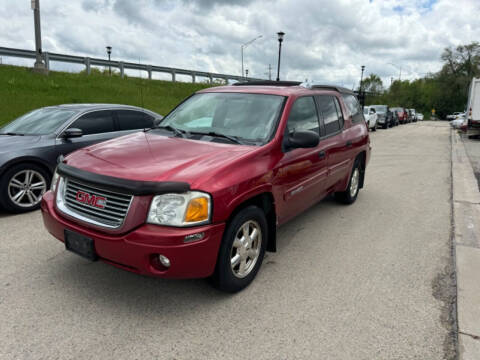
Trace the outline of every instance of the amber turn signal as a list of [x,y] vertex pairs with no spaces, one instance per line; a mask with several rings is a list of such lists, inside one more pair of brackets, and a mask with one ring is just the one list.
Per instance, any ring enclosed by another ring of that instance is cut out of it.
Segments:
[[185,222],[196,222],[208,220],[209,212],[209,208],[208,199],[204,197],[197,198],[191,199],[188,205],[185,216]]

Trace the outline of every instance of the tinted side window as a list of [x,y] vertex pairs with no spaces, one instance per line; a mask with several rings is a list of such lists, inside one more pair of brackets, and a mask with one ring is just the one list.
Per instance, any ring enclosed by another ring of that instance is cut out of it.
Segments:
[[287,128],[289,133],[293,133],[294,131],[309,130],[319,133],[319,124],[317,112],[315,103],[313,97],[302,97],[297,99],[292,108],[290,112],[289,117],[287,124]]
[[325,135],[329,135],[337,132],[343,128],[343,118],[339,114],[337,108],[336,99],[331,96],[318,96],[317,100],[318,102],[319,110],[323,117],[325,129]]
[[128,110],[118,110],[116,112],[118,120],[119,130],[129,130],[149,128],[153,127],[153,117],[146,113],[138,111]]
[[77,128],[81,129],[84,135],[103,133],[115,131],[113,116],[111,111],[97,111],[85,115],[76,120],[69,128]]
[[356,98],[355,96],[351,95],[344,94],[343,96],[342,94],[346,106],[352,116],[352,120],[355,124],[356,123],[360,122],[365,120],[364,119],[361,108],[360,104]]

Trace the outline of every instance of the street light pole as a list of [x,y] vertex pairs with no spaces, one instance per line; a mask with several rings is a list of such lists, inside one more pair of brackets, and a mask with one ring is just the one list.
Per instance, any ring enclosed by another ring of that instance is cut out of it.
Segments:
[[245,76],[244,71],[244,49],[254,42],[255,41],[262,37],[264,35],[260,35],[241,45],[241,64],[242,78],[246,77]]
[[278,32],[277,35],[278,35],[279,47],[278,63],[277,68],[277,76],[276,81],[280,81],[280,75],[279,77],[280,72],[281,54],[281,48],[283,40],[283,38],[285,34],[284,32]]
[[35,40],[36,52],[36,60],[34,66],[34,71],[42,73],[48,73],[45,64],[43,63],[42,56],[41,34],[40,13],[40,7],[39,0],[31,0],[31,7],[34,13]]
[[399,81],[401,81],[401,79],[402,67],[396,64],[392,63],[388,63],[389,65],[393,65],[395,67],[399,69]]
[[360,89],[360,93],[362,93],[363,83],[363,75],[365,68],[365,67],[363,64],[361,67],[361,74]]
[[110,65],[111,58],[111,54],[112,48],[111,46],[107,46],[106,48],[108,56],[109,64],[109,74],[111,77],[111,63]]

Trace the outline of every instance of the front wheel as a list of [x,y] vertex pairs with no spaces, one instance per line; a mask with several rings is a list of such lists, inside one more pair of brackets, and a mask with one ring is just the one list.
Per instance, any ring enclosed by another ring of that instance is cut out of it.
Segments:
[[265,252],[268,235],[268,230],[267,221],[264,212],[256,206],[248,206],[237,213],[227,227],[224,234],[218,257],[215,271],[212,278],[214,286],[223,291],[234,293],[240,291],[251,283],[255,277],[262,263]]
[[50,181],[50,174],[42,168],[34,164],[25,164],[15,165],[4,173],[0,182],[0,204],[8,211],[16,213],[21,213],[34,210],[39,208],[42,196],[48,189]]
[[352,204],[357,198],[360,187],[361,171],[361,167],[359,159],[357,158],[354,163],[350,178],[347,189],[343,192],[339,192],[335,193],[336,199],[341,202],[347,204]]
[[376,131],[377,129],[377,122],[375,122],[375,124],[373,128],[372,127],[372,131]]

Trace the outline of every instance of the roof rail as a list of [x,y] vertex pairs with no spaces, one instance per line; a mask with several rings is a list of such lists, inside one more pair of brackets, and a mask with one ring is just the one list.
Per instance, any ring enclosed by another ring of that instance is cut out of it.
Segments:
[[355,93],[351,90],[340,86],[335,85],[323,84],[316,82],[304,82],[299,85],[301,86],[308,89],[321,89],[338,91],[338,92],[351,94]]
[[234,83],[233,86],[297,86],[301,84],[300,82],[292,81],[283,81],[263,80],[258,80],[254,81],[247,81]]

